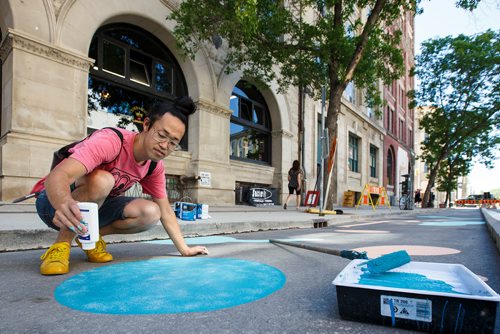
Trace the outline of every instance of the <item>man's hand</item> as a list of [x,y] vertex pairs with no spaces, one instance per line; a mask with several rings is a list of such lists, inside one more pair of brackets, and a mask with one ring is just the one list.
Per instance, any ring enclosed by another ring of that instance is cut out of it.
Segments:
[[209,254],[208,249],[204,246],[196,246],[192,247],[188,247],[187,249],[182,252],[182,256],[195,256],[200,254],[203,255],[207,255]]
[[53,223],[57,226],[62,229],[68,229],[78,234],[86,233],[87,231],[85,225],[81,224],[82,216],[79,208],[76,201],[72,199],[61,203],[56,210],[53,221]]
[[78,234],[87,233],[85,226],[81,223],[82,217],[79,208],[71,193],[70,186],[78,179],[86,174],[86,168],[82,163],[75,159],[69,157],[56,166],[49,174],[45,182],[45,186],[48,198],[50,202],[56,211],[54,216],[53,223],[62,230],[70,230]]

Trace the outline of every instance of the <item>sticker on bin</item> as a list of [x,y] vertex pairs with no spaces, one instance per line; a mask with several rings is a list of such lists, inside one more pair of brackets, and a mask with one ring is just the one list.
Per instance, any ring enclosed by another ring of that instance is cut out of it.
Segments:
[[[428,322],[432,322],[432,301],[423,299],[406,298],[397,296],[380,295],[381,305],[381,315],[391,317],[421,321]],[[391,310],[391,304],[393,309]]]

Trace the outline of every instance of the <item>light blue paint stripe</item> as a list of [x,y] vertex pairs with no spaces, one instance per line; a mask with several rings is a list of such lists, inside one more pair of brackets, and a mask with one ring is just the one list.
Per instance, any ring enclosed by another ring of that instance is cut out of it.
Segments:
[[482,225],[486,223],[483,221],[435,221],[433,222],[424,222],[419,224],[419,225],[428,226],[438,226],[445,227],[456,226],[477,225]]
[[[201,237],[185,238],[186,243],[189,245],[210,244],[233,243],[269,243],[269,240],[267,239],[250,240],[238,239],[232,237],[216,236],[210,236],[206,237]],[[160,240],[146,241],[142,243],[157,244],[163,244],[172,245],[173,243],[169,238],[164,240]],[[313,241],[310,239],[286,239],[286,241]],[[317,238],[313,240],[318,240]]]
[[225,258],[202,258],[172,258],[123,263],[97,268],[71,277],[58,286],[55,291],[55,298],[59,303],[76,310],[93,313],[106,314],[168,314],[188,312],[203,312],[223,309],[255,301],[269,295],[282,288],[286,281],[285,275],[279,270],[271,266],[255,262]]

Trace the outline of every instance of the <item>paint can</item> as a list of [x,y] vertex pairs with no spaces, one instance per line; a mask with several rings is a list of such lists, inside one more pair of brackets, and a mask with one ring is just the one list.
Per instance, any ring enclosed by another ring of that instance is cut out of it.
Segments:
[[78,202],[78,206],[79,206],[82,217],[82,224],[87,228],[87,233],[83,235],[78,235],[78,238],[82,245],[82,250],[91,250],[95,248],[95,244],[99,239],[99,229],[98,206],[96,203],[88,202]]

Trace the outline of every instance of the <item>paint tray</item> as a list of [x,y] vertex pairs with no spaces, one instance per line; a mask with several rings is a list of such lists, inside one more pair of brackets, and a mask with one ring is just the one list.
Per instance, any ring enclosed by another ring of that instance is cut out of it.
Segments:
[[364,275],[358,266],[367,260],[353,260],[340,272],[333,282],[336,287],[338,306],[340,315],[343,319],[352,320],[420,331],[440,333],[494,333],[497,307],[500,300],[500,296],[478,277],[463,265],[454,264],[418,262],[413,261],[400,267],[383,274],[375,275]]

